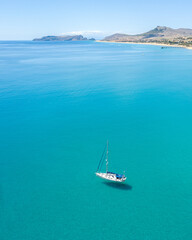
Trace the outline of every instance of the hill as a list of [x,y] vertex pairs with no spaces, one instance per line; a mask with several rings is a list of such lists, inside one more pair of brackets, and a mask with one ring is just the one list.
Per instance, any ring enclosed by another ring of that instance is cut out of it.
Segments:
[[86,39],[88,38],[81,36],[83,35],[75,35],[71,36],[67,35],[62,35],[64,36],[45,36],[41,38],[36,38],[32,40],[35,41],[83,41],[92,40],[96,40],[92,38],[90,39]]
[[104,38],[102,41],[122,42],[126,42],[147,43],[156,43],[174,45],[188,46],[192,46],[192,29],[187,29],[183,28],[177,29],[173,29],[168,27],[162,26],[158,26],[155,28],[145,33],[135,35],[121,34],[118,33]]

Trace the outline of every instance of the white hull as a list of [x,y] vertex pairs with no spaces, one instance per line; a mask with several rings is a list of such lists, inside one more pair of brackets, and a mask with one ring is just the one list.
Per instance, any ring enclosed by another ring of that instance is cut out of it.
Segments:
[[96,172],[96,176],[97,176],[104,179],[115,182],[119,182],[120,183],[125,182],[126,178],[126,177],[123,176],[122,178],[118,178],[117,179],[116,174],[110,173],[100,173]]

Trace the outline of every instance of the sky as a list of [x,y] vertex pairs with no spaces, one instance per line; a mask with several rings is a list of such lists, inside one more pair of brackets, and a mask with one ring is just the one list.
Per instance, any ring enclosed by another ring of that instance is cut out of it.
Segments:
[[31,40],[34,38],[49,35],[82,34],[88,37],[95,37],[98,39],[114,33],[121,33],[136,34],[145,32],[154,28],[157,26],[166,26],[174,28],[192,28],[192,0],[174,0],[163,0],[159,1],[153,0],[85,0],[0,0],[0,40]]

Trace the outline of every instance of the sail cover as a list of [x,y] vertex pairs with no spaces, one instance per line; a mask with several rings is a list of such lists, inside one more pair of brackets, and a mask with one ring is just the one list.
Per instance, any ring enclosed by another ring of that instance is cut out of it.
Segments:
[[117,178],[121,178],[125,175],[120,174],[116,174],[116,175]]

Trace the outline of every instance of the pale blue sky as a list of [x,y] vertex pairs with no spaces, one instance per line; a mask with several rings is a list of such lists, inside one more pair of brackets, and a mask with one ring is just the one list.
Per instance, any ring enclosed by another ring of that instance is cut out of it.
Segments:
[[118,32],[133,34],[144,32],[150,30],[158,25],[163,26],[167,26],[175,28],[185,27],[186,28],[192,28],[192,0],[175,1],[161,0],[162,1],[150,0],[143,1],[139,0],[84,0],[67,0],[3,0],[5,1],[0,0],[0,40],[28,40],[46,35],[59,35],[72,32],[79,32],[98,31],[97,36],[107,35]]

